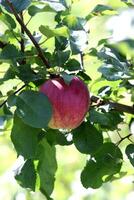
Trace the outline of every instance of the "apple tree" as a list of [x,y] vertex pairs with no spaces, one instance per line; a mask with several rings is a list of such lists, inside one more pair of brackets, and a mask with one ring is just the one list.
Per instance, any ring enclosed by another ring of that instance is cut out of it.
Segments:
[[[80,1],[66,0],[0,0],[0,89],[0,118],[3,124],[1,131],[5,131],[10,126],[11,128],[10,137],[18,156],[23,156],[25,162],[15,171],[15,178],[22,187],[31,189],[33,191],[39,190],[45,195],[47,199],[51,199],[51,193],[53,192],[57,169],[56,152],[57,145],[66,146],[74,144],[79,153],[87,155],[87,159],[86,164],[81,171],[80,181],[85,188],[99,188],[105,183],[121,177],[126,174],[122,170],[123,165],[128,159],[133,167],[134,165],[134,105],[134,33],[133,22],[134,18],[133,1],[120,1],[118,8],[107,2],[107,4],[94,4],[94,6],[87,2],[86,7],[94,7],[82,15],[74,11]],[[98,35],[104,31],[104,23],[107,24],[108,29],[106,34],[96,41],[93,41],[93,28],[90,29],[90,23],[94,24],[96,19],[103,18],[102,26],[97,27]],[[121,135],[121,130],[124,124],[127,124],[128,130],[125,135]],[[44,14],[44,20],[40,19],[41,14]],[[123,147],[119,146],[125,141],[127,141]],[[116,136],[116,141],[112,136],[113,132]]]

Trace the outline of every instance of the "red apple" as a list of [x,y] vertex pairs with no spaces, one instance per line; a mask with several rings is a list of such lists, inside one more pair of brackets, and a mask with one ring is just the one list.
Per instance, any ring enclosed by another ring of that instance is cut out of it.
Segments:
[[90,99],[89,92],[86,85],[84,83],[80,78],[76,77],[74,77],[71,81],[69,85],[65,83],[63,79],[60,76],[59,78],[55,78],[47,81],[40,87],[40,91],[46,95],[49,99],[52,104],[53,112],[52,117],[48,125],[50,128],[57,129],[73,129],[79,126],[84,119],[85,116],[88,110],[90,103]]

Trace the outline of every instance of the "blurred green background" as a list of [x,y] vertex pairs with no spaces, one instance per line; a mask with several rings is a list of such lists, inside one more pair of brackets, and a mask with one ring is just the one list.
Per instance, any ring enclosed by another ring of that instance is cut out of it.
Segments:
[[[116,180],[111,183],[107,183],[103,185],[100,189],[84,189],[80,182],[80,175],[81,169],[85,166],[86,162],[87,156],[80,154],[72,144],[71,146],[65,147],[57,146],[58,170],[56,174],[55,190],[52,196],[55,200],[91,200],[89,199],[98,200],[130,200],[134,199],[134,182],[133,169],[127,161],[127,159],[122,170],[124,173],[128,170],[128,174],[120,180]],[[24,189],[19,186],[16,182],[13,177],[13,171],[17,156],[12,145],[10,140],[10,136],[11,122],[7,122],[5,131],[0,131],[0,200],[42,200],[46,198],[40,193],[34,193]],[[117,8],[125,7],[124,3],[118,0],[75,0],[72,9],[72,13],[77,16],[85,17],[97,4],[107,4]],[[99,40],[108,37],[109,35],[105,28],[105,23],[107,20],[107,16],[97,16],[89,21],[88,25],[90,29],[89,42],[89,47],[96,47]],[[95,57],[91,56],[87,56],[84,60],[85,67],[88,73],[94,81],[89,86],[91,92],[96,93],[97,89],[97,85],[95,84],[95,80],[99,78],[101,74],[96,70],[100,66],[100,62]],[[40,13],[33,18],[29,24],[28,28],[33,31],[37,29],[41,24],[48,24],[54,27],[54,15],[49,13]],[[0,89],[3,93],[9,90],[9,84],[11,88],[17,83],[13,81],[8,81],[1,87],[0,85]],[[121,135],[126,135],[129,130],[127,125],[123,124],[121,128]],[[118,141],[119,139],[117,134],[113,132],[109,133],[113,141]],[[1,64],[0,75],[2,77],[4,72],[8,66],[2,65]],[[107,81],[99,81],[99,87],[111,83]],[[45,45],[51,49],[53,49],[52,45],[52,41],[48,41]],[[6,28],[5,24],[0,24],[0,32],[4,31]],[[125,101],[129,101],[129,96],[126,96]],[[0,128],[1,130],[3,125],[0,121]],[[124,141],[121,145],[123,152]],[[113,87],[116,89],[116,82]]]

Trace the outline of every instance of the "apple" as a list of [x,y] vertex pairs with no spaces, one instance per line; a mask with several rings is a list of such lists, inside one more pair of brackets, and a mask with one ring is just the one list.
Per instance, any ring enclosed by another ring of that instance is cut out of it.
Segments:
[[55,129],[73,129],[79,126],[82,122],[89,108],[90,102],[90,96],[87,87],[81,79],[75,76],[75,78],[74,76],[69,84],[65,83],[65,82],[62,77],[55,78],[48,80],[41,85],[39,90],[48,97],[52,105],[53,113],[52,112],[52,117],[48,125],[50,128]]

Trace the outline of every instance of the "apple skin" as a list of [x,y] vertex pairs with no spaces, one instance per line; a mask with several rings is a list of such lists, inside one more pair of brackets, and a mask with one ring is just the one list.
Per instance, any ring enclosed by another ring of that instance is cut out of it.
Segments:
[[63,79],[60,77],[48,80],[41,85],[39,90],[49,98],[49,99],[52,104],[53,112],[52,117],[48,125],[50,128],[55,129],[73,129],[79,126],[82,122],[89,108],[90,102],[90,95],[86,85],[84,83],[81,79],[75,76],[71,81],[69,85],[65,83]]

